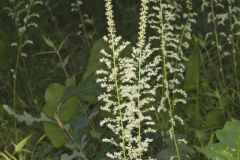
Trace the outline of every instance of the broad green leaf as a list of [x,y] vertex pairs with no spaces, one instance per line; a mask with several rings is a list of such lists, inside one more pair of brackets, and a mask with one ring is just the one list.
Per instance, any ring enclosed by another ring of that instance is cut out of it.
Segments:
[[218,143],[210,144],[203,148],[198,148],[200,147],[196,148],[205,155],[212,160],[217,160],[215,159],[222,160],[240,160],[240,121],[228,121],[230,122],[226,122],[223,129],[218,130],[215,132],[217,137],[219,140],[219,142]]
[[58,148],[64,145],[67,141],[62,130],[55,124],[50,122],[43,122],[43,126],[47,136],[51,142],[54,146],[54,147]]
[[[70,120],[74,114],[80,102],[78,98],[75,96],[70,96],[64,99],[63,98],[65,88],[66,87],[62,85],[57,83],[52,83],[54,84],[50,84],[46,90],[45,95],[45,105],[43,109],[43,112],[53,119],[57,116],[60,119],[58,119],[62,126],[63,125],[70,121]],[[65,138],[64,131],[62,131],[58,125],[53,123],[44,122],[43,125],[44,125],[44,129],[46,133],[52,144],[56,147],[60,147],[65,144],[67,140]]]
[[56,104],[61,100],[65,87],[62,85],[57,83],[53,83],[49,85],[45,93],[45,101],[48,103]]
[[78,106],[80,102],[78,98],[76,97],[71,97],[69,98],[60,106],[59,113],[60,120],[64,123],[69,121],[76,111],[77,107]]
[[[240,121],[228,121],[224,126],[224,128],[220,130],[217,130],[216,133],[217,138],[222,142],[228,144],[230,146],[240,147],[240,146],[238,146],[240,143]],[[240,149],[239,147],[238,149]]]
[[29,136],[27,137],[22,140],[17,144],[14,144],[15,153],[16,152],[21,152],[25,149],[24,148],[28,141],[31,136]]
[[234,152],[232,148],[230,148],[227,144],[223,144],[223,143],[221,144],[209,144],[207,147],[203,148],[196,148],[199,150],[209,158],[212,160],[238,160],[240,159],[235,159],[234,154]]
[[43,109],[43,112],[50,117],[54,117],[53,116],[55,112],[56,114],[57,108],[62,97],[64,92],[65,87],[62,85],[57,83],[54,83],[50,84],[46,90],[45,95],[45,105]]
[[200,143],[203,144],[205,144],[209,141],[210,137],[210,133],[206,131],[198,129],[195,130],[195,135]]
[[98,70],[100,66],[100,62],[99,61],[101,57],[101,54],[100,52],[103,48],[104,49],[108,52],[109,52],[108,48],[108,44],[102,39],[98,39],[100,40],[95,41],[91,50],[91,53],[88,61],[88,65],[85,74],[84,72],[83,80],[85,80],[89,75],[93,73],[97,70]]
[[[65,92],[64,93],[62,100],[64,100],[72,96],[78,96],[81,102],[87,102],[92,103],[96,102],[97,98],[98,94],[99,96],[100,89],[96,83],[95,76],[92,74],[88,76],[86,80],[81,81],[78,86],[74,86],[67,88]],[[84,109],[82,106],[81,109]]]
[[220,110],[212,110],[214,111],[209,112],[206,117],[204,125],[205,128],[213,128],[221,126],[224,124],[224,116],[222,111]]

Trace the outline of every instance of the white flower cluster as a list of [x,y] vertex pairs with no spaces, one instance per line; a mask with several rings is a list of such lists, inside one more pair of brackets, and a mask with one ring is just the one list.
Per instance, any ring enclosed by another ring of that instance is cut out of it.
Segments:
[[28,55],[23,50],[24,47],[31,45],[34,43],[31,39],[27,38],[26,37],[25,39],[27,30],[31,28],[37,28],[38,26],[36,22],[35,24],[35,20],[39,18],[41,16],[37,13],[33,12],[33,7],[35,7],[39,5],[43,5],[43,4],[42,0],[31,0],[27,1],[23,0],[9,0],[11,7],[4,7],[3,9],[7,11],[8,11],[8,15],[14,22],[16,26],[17,30],[17,40],[9,46],[17,48],[17,56],[15,69],[12,69],[13,77],[14,80],[18,79],[17,78],[17,67],[19,60],[20,55],[21,57],[26,58]]
[[22,33],[26,32],[27,28],[31,27],[35,27],[39,26],[35,23],[33,19],[39,18],[40,17],[38,13],[36,13],[32,12],[32,8],[38,5],[43,5],[43,2],[40,0],[29,0],[28,2],[24,1],[11,0],[10,2],[12,7],[4,7],[4,9],[8,11],[8,16],[12,18],[17,26],[19,35],[20,34],[24,34]]
[[91,38],[91,37],[87,32],[86,28],[86,24],[92,24],[92,20],[89,16],[88,14],[83,14],[81,8],[83,4],[82,0],[74,0],[76,1],[70,4],[71,10],[71,12],[77,13],[79,17],[78,29],[79,29],[77,33],[78,36],[83,36],[87,42],[88,44],[86,45],[90,46],[89,38]]
[[[130,42],[125,41],[116,35],[116,31],[111,0],[105,0],[106,4],[106,15],[108,27],[108,35],[103,38],[109,45],[109,49],[101,49],[102,58],[99,60],[106,66],[97,71],[98,78],[97,81],[105,91],[99,96],[99,100],[103,102],[101,109],[106,112],[107,117],[101,121],[100,125],[108,128],[115,134],[111,137],[102,139],[105,142],[111,143],[115,149],[112,153],[107,153],[107,156],[111,159],[135,160],[150,159],[143,154],[148,151],[149,145],[152,140],[148,135],[150,133],[155,133],[155,124],[153,118],[154,112],[159,112],[164,111],[168,113],[170,125],[169,128],[170,137],[177,143],[182,141],[176,140],[174,129],[176,121],[184,124],[183,120],[177,115],[174,114],[174,107],[179,103],[186,103],[185,99],[187,95],[179,86],[183,78],[185,67],[183,62],[187,59],[182,52],[189,47],[188,42],[191,38],[190,32],[192,23],[195,23],[195,18],[196,14],[192,12],[191,2],[182,0],[175,3],[165,0],[141,0],[141,8],[138,37],[138,41],[135,47],[132,47],[132,50],[126,50],[127,47],[130,47]],[[147,37],[147,30],[149,26],[154,32],[153,36]],[[130,56],[123,56],[122,52],[129,51]],[[160,105],[156,107],[158,100]],[[182,12],[187,9],[187,13]],[[184,23],[179,24],[179,20]]]
[[240,24],[239,13],[240,15],[240,8],[237,1],[233,0],[202,0],[202,11],[204,11],[208,12],[208,16],[207,20],[209,24],[210,24],[212,28],[211,29],[208,33],[206,33],[205,39],[211,42],[211,46],[215,48],[217,52],[218,56],[218,60],[222,77],[223,82],[224,82],[223,69],[223,60],[222,60],[224,57],[232,55],[233,59],[235,74],[237,74],[236,67],[237,64],[235,58],[236,60],[237,45],[240,34],[239,30]]
[[[159,73],[163,76],[158,81],[161,85],[160,92],[161,97],[159,97],[160,101],[158,109],[158,112],[161,113],[161,111],[168,112],[169,119],[170,125],[169,133],[170,137],[175,141],[175,147],[177,151],[177,147],[174,128],[176,124],[176,121],[184,124],[182,118],[176,115],[174,111],[175,106],[179,103],[185,104],[187,95],[185,91],[178,87],[181,83],[184,77],[184,73],[185,69],[184,62],[187,59],[183,53],[184,49],[188,49],[189,45],[188,41],[191,39],[191,32],[192,24],[196,22],[195,18],[196,14],[192,10],[192,6],[191,1],[186,1],[180,0],[173,3],[169,1],[161,0],[152,0],[154,12],[149,15],[149,20],[150,26],[155,32],[154,36],[150,37],[153,44],[159,44],[154,46],[155,51],[160,55],[162,60],[161,67]],[[185,9],[188,12],[184,13]],[[177,22],[183,22],[180,24]]]
[[97,81],[105,91],[99,98],[105,104],[100,108],[104,111],[108,112],[110,116],[101,121],[101,126],[105,125],[115,134],[113,138],[106,138],[102,141],[110,143],[117,148],[115,152],[111,153],[107,153],[107,156],[112,159],[123,159],[128,160],[142,159],[143,153],[147,151],[149,144],[152,140],[145,135],[156,131],[151,127],[155,124],[149,114],[150,111],[154,110],[154,107],[149,107],[154,100],[155,88],[150,86],[149,83],[151,76],[157,74],[152,71],[153,64],[147,64],[147,60],[152,53],[150,49],[150,45],[146,43],[147,14],[148,10],[147,4],[149,0],[142,0],[139,28],[139,37],[137,45],[130,51],[131,55],[128,57],[121,56],[121,53],[128,47],[130,43],[126,42],[116,35],[116,31],[113,17],[112,4],[111,0],[106,0],[106,13],[109,35],[104,37],[104,40],[109,43],[109,49],[111,53],[107,52],[104,48],[101,52],[102,57],[99,61],[105,64],[105,68],[97,71],[99,77]]
[[[8,2],[10,2],[12,7],[4,7],[4,9],[8,11],[8,15],[14,22],[15,23],[18,30],[18,42],[15,42],[10,45],[14,47],[20,46],[20,48],[23,48],[28,45],[32,45],[33,43],[33,41],[29,39],[24,40],[23,37],[23,36],[28,29],[33,27],[36,28],[38,27],[38,24],[34,21],[40,17],[41,16],[37,13],[34,13],[33,11],[33,7],[35,7],[39,5],[43,5],[43,2],[40,0],[31,0],[27,1],[23,0],[12,0]],[[21,56],[25,57],[27,56],[26,53],[21,53]]]
[[[201,0],[203,1],[202,6],[202,11],[208,11],[208,23],[212,24],[213,26],[213,30],[216,30],[216,32],[212,31],[207,33],[206,35],[206,39],[208,39],[212,37],[215,37],[215,40],[211,43],[215,44],[217,43],[216,41],[221,39],[226,40],[230,44],[234,43],[233,42],[232,40],[233,36],[239,36],[240,34],[239,30],[238,29],[240,25],[239,12],[240,14],[240,7],[236,4],[237,2],[233,0]],[[221,52],[223,48],[223,47],[220,43],[222,42],[218,42],[218,47]],[[226,28],[223,26],[229,26],[228,31],[224,30]],[[218,36],[217,40],[215,36]],[[219,35],[214,35],[214,34],[218,34]]]

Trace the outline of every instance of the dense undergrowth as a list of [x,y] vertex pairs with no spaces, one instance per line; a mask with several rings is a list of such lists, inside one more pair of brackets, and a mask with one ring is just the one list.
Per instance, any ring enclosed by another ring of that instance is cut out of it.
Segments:
[[81,0],[0,0],[0,8],[0,147],[0,160],[106,160],[111,159],[120,160],[145,160],[149,159],[164,160],[240,160],[240,92],[239,73],[240,53],[239,45],[240,39],[240,2],[236,0],[138,0],[107,0],[103,1]]

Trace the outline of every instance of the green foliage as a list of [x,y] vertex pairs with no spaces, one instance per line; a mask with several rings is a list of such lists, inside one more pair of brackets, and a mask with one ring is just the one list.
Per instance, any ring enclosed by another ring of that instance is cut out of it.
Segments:
[[[31,137],[32,136],[29,136],[23,139],[18,143],[17,144],[13,144],[14,148],[14,154],[9,153],[9,152],[4,150],[0,152],[0,159],[1,157],[4,158],[4,160],[25,160],[27,156],[23,156],[26,155],[23,153],[30,153],[30,151],[26,149],[26,146],[28,142]],[[18,158],[16,158],[16,156],[14,155],[18,154]]]
[[83,80],[87,80],[85,79],[90,75],[96,73],[94,72],[100,68],[100,64],[98,60],[101,58],[100,50],[103,49],[107,49],[108,47],[107,43],[102,39],[98,39],[100,40],[95,41],[91,50],[91,53],[88,61],[88,65],[86,69],[86,72],[84,73]]
[[56,123],[44,122],[43,125],[44,131],[45,129],[46,134],[53,145],[58,148],[58,147],[62,147],[67,141],[66,137],[65,136],[66,133],[62,130],[60,128]]
[[240,121],[227,121],[223,129],[220,129],[215,132],[217,137],[219,141],[218,143],[208,144],[206,147],[202,148],[196,148],[209,158],[213,160],[239,160],[240,158],[239,154],[240,152]]
[[22,115],[15,113],[16,112],[12,110],[9,106],[5,105],[3,105],[4,110],[10,115],[14,116],[14,118],[15,118],[20,122],[24,122],[28,125],[32,125],[33,122],[41,122],[46,121],[50,121],[52,120],[48,118],[45,114],[41,113],[41,117],[40,118],[36,118],[31,115],[28,113],[24,111],[23,115]]
[[69,97],[63,101],[62,102],[62,98],[64,94],[65,86],[62,85],[57,83],[52,83],[54,84],[50,84],[46,90],[45,95],[45,105],[43,108],[43,112],[56,122],[55,123],[43,122],[44,129],[47,135],[52,143],[55,147],[60,147],[64,145],[67,141],[67,136],[65,132],[64,124],[68,123],[76,111],[77,108],[80,102],[78,98],[74,96],[70,97]]
[[19,152],[28,151],[24,149],[25,146],[29,140],[31,136],[29,136],[21,140],[18,144],[14,144],[15,152]]
[[189,91],[192,90],[197,90],[199,87],[199,78],[200,74],[199,69],[199,54],[196,50],[192,52],[188,58],[188,60],[186,66],[186,73],[184,85],[184,88]]

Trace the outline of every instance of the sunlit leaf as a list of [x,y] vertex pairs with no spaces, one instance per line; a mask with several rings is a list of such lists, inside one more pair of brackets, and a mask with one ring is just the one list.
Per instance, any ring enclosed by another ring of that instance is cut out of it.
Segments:
[[24,148],[31,136],[29,136],[21,140],[18,144],[14,144],[15,152],[21,152],[25,149]]

